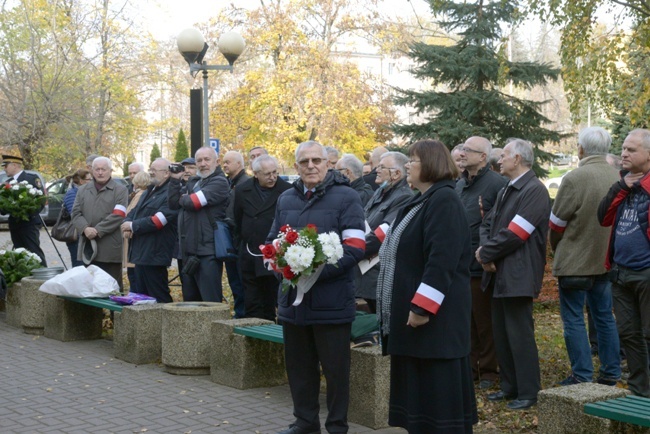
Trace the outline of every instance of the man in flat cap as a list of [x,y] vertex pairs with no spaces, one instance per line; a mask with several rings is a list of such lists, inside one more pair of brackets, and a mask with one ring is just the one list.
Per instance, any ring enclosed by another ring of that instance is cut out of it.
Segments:
[[[14,248],[24,248],[31,252],[36,254],[41,258],[41,262],[44,267],[47,266],[44,254],[40,246],[40,230],[41,220],[38,211],[30,215],[27,221],[16,218],[10,215],[8,221],[11,238]],[[45,194],[44,188],[40,179],[37,175],[25,172],[23,169],[23,158],[9,155],[2,155],[2,161],[1,165],[5,171],[8,177],[4,183],[8,183],[14,180],[18,182],[26,181],[35,188],[40,190]]]

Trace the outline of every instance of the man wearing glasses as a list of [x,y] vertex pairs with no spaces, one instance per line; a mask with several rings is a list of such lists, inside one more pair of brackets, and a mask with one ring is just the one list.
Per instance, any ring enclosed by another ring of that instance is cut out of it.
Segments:
[[[490,142],[486,138],[475,136],[468,139],[457,149],[461,165],[464,169],[456,185],[456,190],[465,208],[470,227],[473,257],[480,244],[479,232],[484,217],[494,205],[499,191],[507,184],[507,179],[490,169],[488,162],[492,147]],[[494,386],[498,377],[498,365],[496,356],[492,326],[491,311],[492,287],[488,288],[484,293],[481,288],[481,283],[483,272],[482,267],[474,257],[470,266],[472,298],[471,351],[471,361],[474,380],[479,382],[478,389],[487,389]]]
[[[366,244],[364,259],[371,260],[376,257],[390,225],[398,212],[412,197],[413,193],[406,180],[406,170],[405,166],[409,158],[400,152],[388,152],[383,154],[377,167],[377,175],[376,182],[379,187],[364,208],[365,217],[370,230],[365,236]],[[370,312],[376,313],[376,289],[380,266],[378,262],[363,275],[357,274],[357,284],[356,296],[364,299],[368,305]]]
[[266,269],[261,256],[254,256],[250,254],[260,255],[259,246],[264,244],[274,219],[277,200],[281,193],[290,188],[291,184],[279,178],[277,159],[265,154],[255,159],[252,164],[254,176],[239,184],[234,192],[234,200],[233,213],[235,241],[238,240],[239,262],[243,284],[245,308],[245,317],[266,319],[275,322],[277,301],[278,281],[273,272]]
[[313,141],[300,143],[295,153],[296,161],[294,166],[300,177],[290,189],[281,194],[278,200],[273,224],[267,238],[268,244],[276,238],[281,227],[287,225],[296,230],[300,230],[309,224],[315,225],[319,233],[335,232],[341,239],[344,255],[335,265],[326,265],[315,284],[297,306],[292,306],[298,293],[293,287],[278,295],[278,319],[283,325],[286,367],[294,408],[295,421],[280,434],[311,434],[320,433],[319,407],[320,375],[319,362],[327,383],[327,401],[328,413],[325,426],[329,433],[348,433],[347,415],[349,402],[350,348],[351,325],[355,317],[353,270],[362,258],[365,247],[363,210],[359,196],[339,174],[332,170],[328,171],[327,153],[322,145]]

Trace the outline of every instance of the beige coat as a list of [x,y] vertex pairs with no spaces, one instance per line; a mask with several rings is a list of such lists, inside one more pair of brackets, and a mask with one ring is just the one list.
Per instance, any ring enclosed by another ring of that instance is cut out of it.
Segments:
[[[97,244],[98,248],[95,262],[122,263],[122,237],[120,226],[124,219],[126,210],[128,193],[126,187],[111,180],[98,192],[93,181],[79,187],[73,208],[72,222],[81,235],[86,227],[94,227],[98,232]],[[81,251],[78,249],[78,257],[81,261]],[[82,243],[78,243],[81,249]]]

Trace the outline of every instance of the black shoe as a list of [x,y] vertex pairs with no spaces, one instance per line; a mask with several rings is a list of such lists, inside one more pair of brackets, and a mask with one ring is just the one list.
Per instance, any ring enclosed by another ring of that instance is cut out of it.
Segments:
[[485,380],[481,380],[478,385],[477,388],[482,390],[489,389],[495,386],[496,382],[492,380],[484,379]]
[[556,383],[557,386],[566,386],[578,384],[583,383],[583,381],[581,381],[576,377],[572,374],[563,380]]
[[596,383],[609,386],[615,386],[617,385],[619,380],[617,379],[601,377],[599,377],[598,379],[597,377]]
[[527,409],[533,406],[537,403],[537,399],[525,400],[516,399],[506,404],[507,407],[513,410],[522,410]]
[[492,393],[487,395],[487,399],[490,401],[500,401],[513,399],[516,397],[515,396],[507,394],[503,391],[497,391],[499,392]]
[[321,433],[320,428],[316,429],[307,429],[299,427],[296,425],[292,424],[289,428],[278,433],[279,434],[319,434]]

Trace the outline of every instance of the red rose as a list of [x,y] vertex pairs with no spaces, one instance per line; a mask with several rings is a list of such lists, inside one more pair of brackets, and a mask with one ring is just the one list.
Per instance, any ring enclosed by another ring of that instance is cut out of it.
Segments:
[[316,225],[312,224],[307,224],[306,228],[307,227],[309,229],[314,229],[312,230],[317,231],[317,229]]
[[286,266],[282,271],[283,275],[285,279],[290,280],[294,278],[295,276],[295,275],[289,266]]
[[285,239],[289,244],[294,244],[297,240],[299,236],[297,232],[293,231],[291,231],[286,234]]
[[280,232],[282,233],[285,233],[291,229],[290,226],[285,224],[286,225],[284,225],[280,228]]
[[11,188],[10,183],[9,185],[8,183],[4,185],[4,187],[7,191],[8,190]]
[[273,258],[276,252],[274,247],[270,244],[265,244],[267,245],[260,246],[260,250],[264,257],[264,258],[269,259]]

